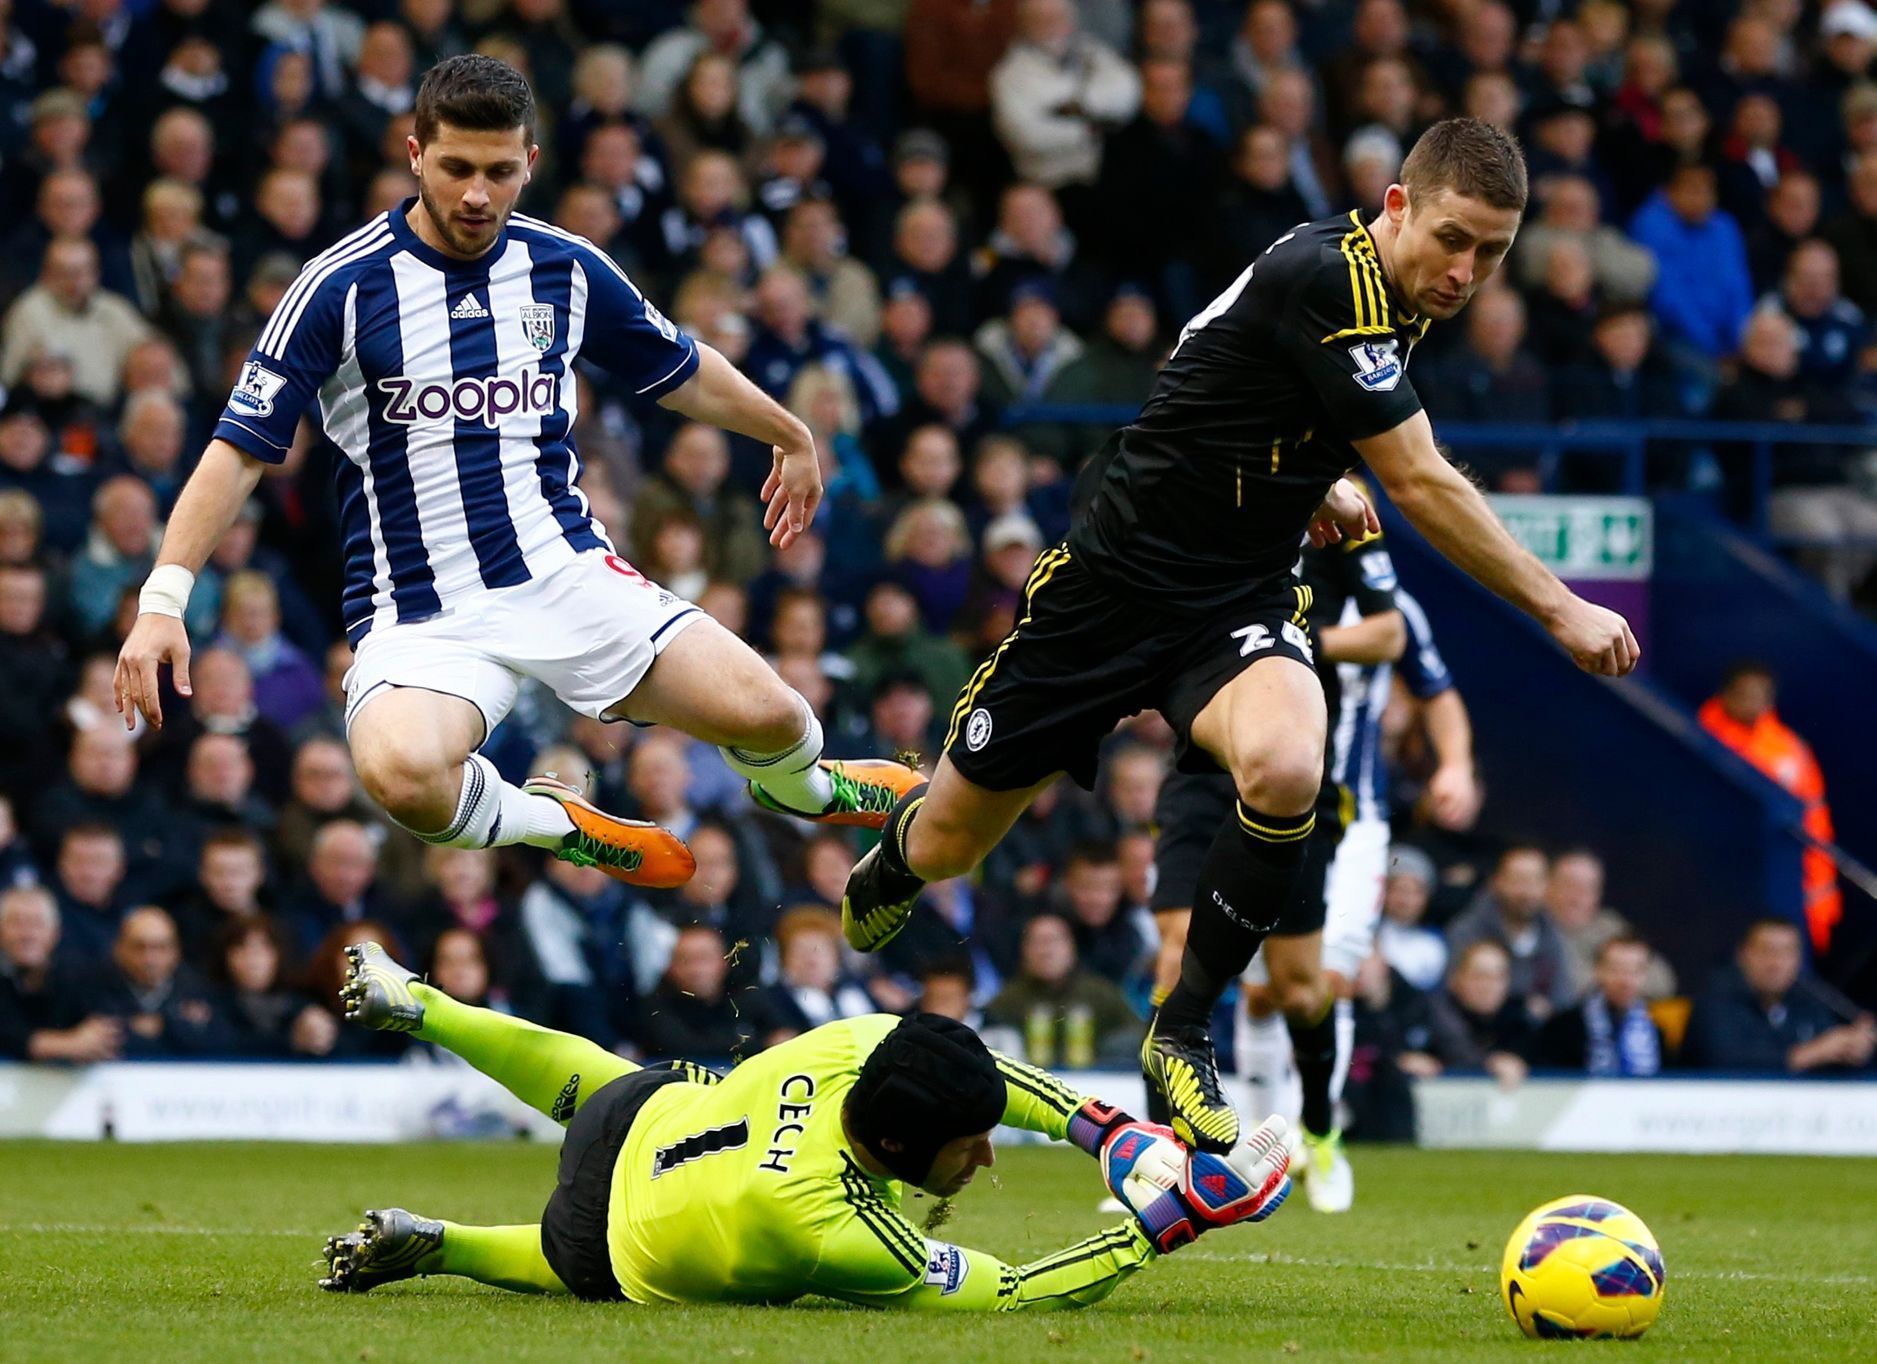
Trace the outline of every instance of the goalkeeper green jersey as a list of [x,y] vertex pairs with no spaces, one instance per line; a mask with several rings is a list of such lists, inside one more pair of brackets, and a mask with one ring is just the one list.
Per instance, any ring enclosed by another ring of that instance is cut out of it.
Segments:
[[[901,1182],[866,1171],[842,1128],[841,1108],[869,1053],[901,1020],[872,1014],[822,1026],[753,1057],[716,1084],[673,1083],[653,1093],[633,1122],[612,1174],[608,1236],[612,1269],[626,1298],[638,1302],[785,1302],[810,1293],[886,1307],[991,1311],[1081,1306],[1097,1301],[1155,1254],[1133,1220],[1028,1265],[1011,1266],[990,1255],[926,1237],[901,1214]],[[997,1054],[1007,1093],[1004,1123],[1062,1140],[1082,1097],[1049,1073]]]

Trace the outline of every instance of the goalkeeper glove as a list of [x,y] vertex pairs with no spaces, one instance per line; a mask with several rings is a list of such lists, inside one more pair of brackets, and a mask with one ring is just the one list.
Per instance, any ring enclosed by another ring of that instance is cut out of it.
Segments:
[[1224,1157],[1204,1152],[1189,1153],[1167,1128],[1133,1122],[1116,1131],[1102,1151],[1103,1177],[1116,1198],[1135,1215],[1148,1239],[1160,1253],[1171,1252],[1214,1227],[1264,1220],[1278,1209],[1289,1195],[1288,1150],[1283,1139],[1286,1125],[1281,1117],[1272,1117]]

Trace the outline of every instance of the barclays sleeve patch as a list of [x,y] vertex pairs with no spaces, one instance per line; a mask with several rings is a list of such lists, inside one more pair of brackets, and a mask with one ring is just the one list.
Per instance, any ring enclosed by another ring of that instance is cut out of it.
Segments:
[[963,1250],[955,1245],[928,1239],[925,1284],[939,1287],[941,1294],[946,1296],[956,1293],[964,1283],[969,1267],[969,1261]]
[[286,377],[267,369],[257,361],[249,360],[244,366],[229,398],[229,405],[232,409],[258,417],[271,416],[275,408],[275,399],[287,382]]
[[1347,349],[1357,368],[1352,376],[1359,385],[1371,392],[1390,392],[1398,386],[1404,371],[1398,352],[1398,341],[1392,337],[1386,340],[1366,342]]

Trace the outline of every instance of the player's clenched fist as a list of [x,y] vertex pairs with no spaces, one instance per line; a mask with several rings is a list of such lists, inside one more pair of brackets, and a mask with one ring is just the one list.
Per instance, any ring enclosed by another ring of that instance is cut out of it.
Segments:
[[1134,1214],[1157,1251],[1166,1254],[1214,1227],[1264,1220],[1280,1207],[1290,1192],[1285,1119],[1274,1115],[1225,1156],[1189,1151],[1167,1127],[1134,1122],[1116,1131],[1100,1153],[1104,1179],[1115,1197]]
[[1572,594],[1548,626],[1553,637],[1582,670],[1604,676],[1621,677],[1632,672],[1640,658],[1640,649],[1624,617],[1615,612],[1588,602]]

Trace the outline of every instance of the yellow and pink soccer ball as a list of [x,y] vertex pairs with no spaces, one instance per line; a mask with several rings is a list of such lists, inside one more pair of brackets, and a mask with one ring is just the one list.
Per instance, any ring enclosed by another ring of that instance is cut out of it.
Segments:
[[1501,1271],[1502,1296],[1514,1320],[1528,1337],[1539,1338],[1639,1337],[1657,1319],[1664,1298],[1665,1272],[1658,1243],[1642,1220],[1622,1205],[1592,1195],[1571,1195],[1539,1206],[1520,1223],[1507,1244]]

